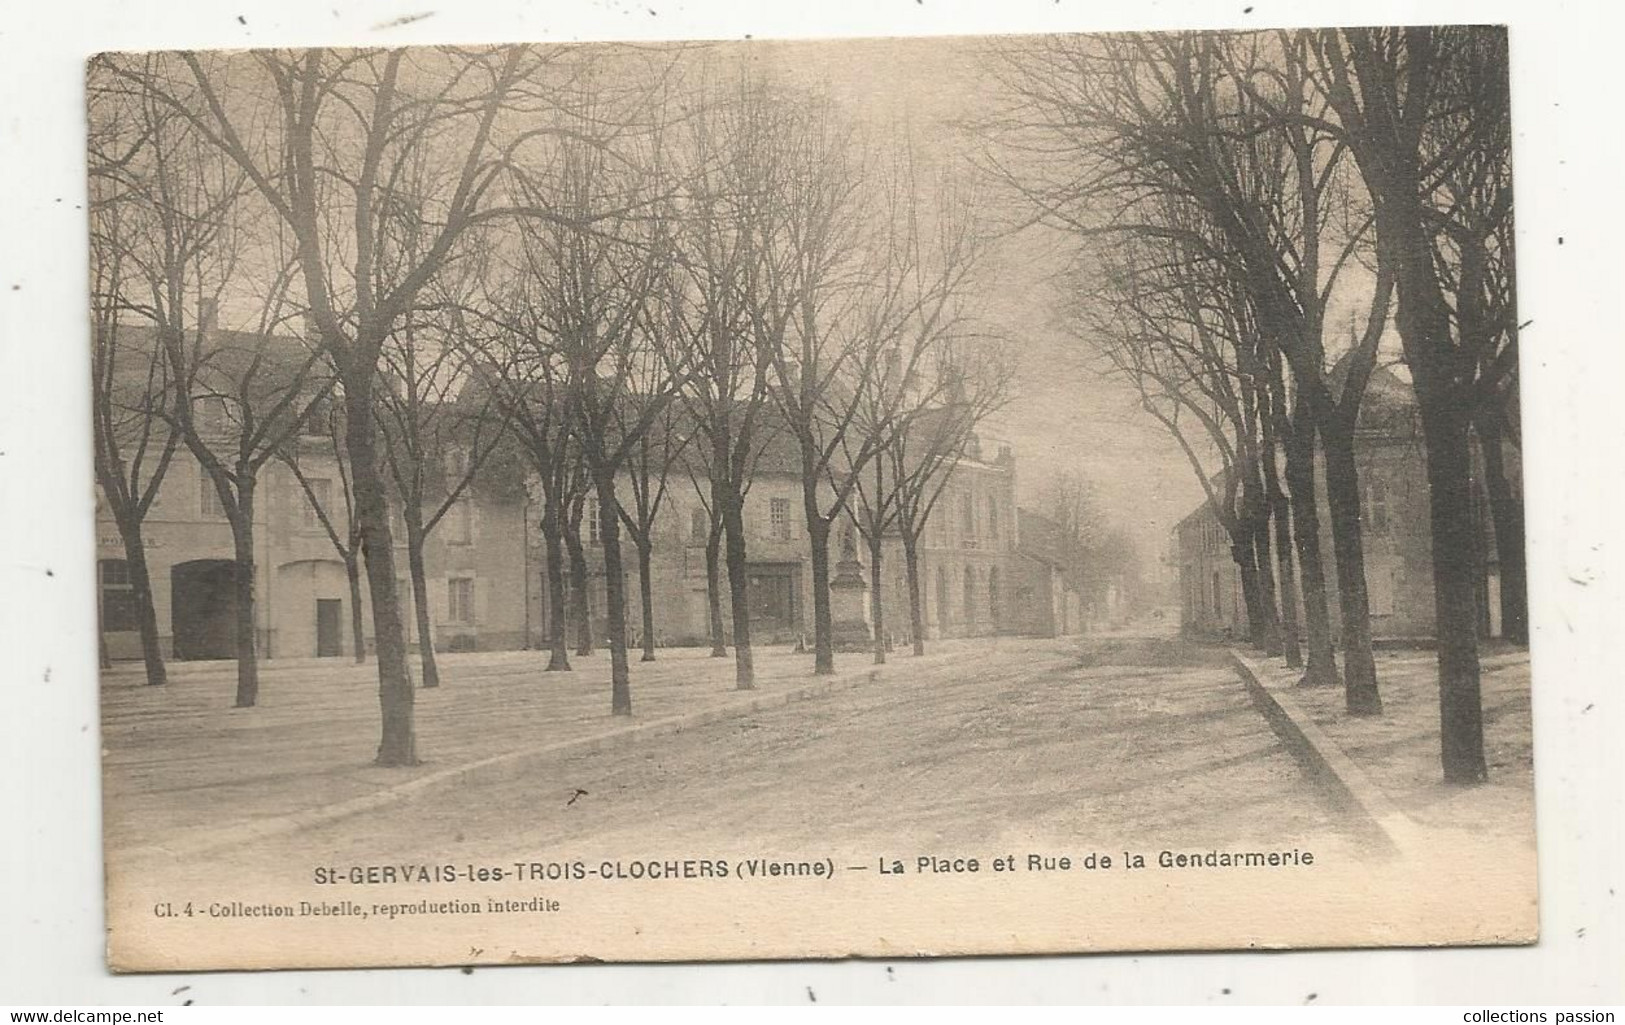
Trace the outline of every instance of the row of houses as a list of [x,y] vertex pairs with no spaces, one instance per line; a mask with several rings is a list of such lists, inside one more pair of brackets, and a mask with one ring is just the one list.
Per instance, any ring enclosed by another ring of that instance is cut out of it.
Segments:
[[[1385,367],[1377,369],[1368,385],[1356,432],[1356,460],[1362,500],[1361,516],[1365,576],[1374,639],[1399,642],[1433,638],[1435,617],[1432,577],[1429,493],[1419,419],[1411,386]],[[1182,631],[1193,636],[1244,637],[1249,627],[1239,571],[1232,557],[1229,537],[1209,503],[1204,502],[1178,523],[1170,540],[1170,559],[1178,569]],[[1500,561],[1479,472],[1474,473],[1473,528],[1481,540],[1480,585],[1481,632],[1488,637],[1501,637]],[[1332,628],[1338,630],[1336,579],[1322,464],[1317,466],[1322,550],[1325,558]],[[1519,453],[1509,445],[1504,453],[1513,487],[1521,495]],[[1482,465],[1481,454],[1474,450],[1475,465]]]
[[[930,638],[1004,634],[1057,635],[1083,631],[1088,611],[1047,520],[1015,504],[1016,460],[1009,445],[976,441],[954,467],[921,545],[922,604]],[[541,504],[521,481],[472,486],[431,535],[424,554],[433,641],[438,650],[486,650],[543,647],[549,619],[546,552],[537,523]],[[255,610],[259,652],[267,659],[353,655],[349,579],[314,504],[289,467],[273,461],[262,471],[255,517]],[[145,548],[162,645],[173,660],[231,658],[235,656],[235,563],[231,533],[210,478],[184,449],[178,452],[144,524]],[[753,638],[763,644],[792,643],[811,633],[812,580],[796,459],[768,452],[758,469],[745,503]],[[709,641],[705,544],[708,518],[699,496],[686,479],[673,483],[654,530],[651,578],[658,645],[693,645]],[[115,660],[142,656],[125,548],[112,517],[99,501],[97,518],[101,624],[106,655]],[[301,438],[300,473],[345,536],[340,465],[324,437]],[[889,641],[912,642],[903,553],[899,541],[887,539],[880,575]],[[868,630],[867,589],[877,584],[848,522],[836,540],[837,577],[862,628]],[[589,567],[586,588],[600,637],[606,616],[598,517],[586,516],[582,526]],[[411,595],[404,536],[396,511],[396,563],[402,600]],[[627,594],[637,595],[636,561],[628,557]],[[404,615],[409,641],[417,643],[415,617]],[[363,614],[364,644],[372,645],[371,615]],[[640,622],[633,602],[627,618],[634,634]]]

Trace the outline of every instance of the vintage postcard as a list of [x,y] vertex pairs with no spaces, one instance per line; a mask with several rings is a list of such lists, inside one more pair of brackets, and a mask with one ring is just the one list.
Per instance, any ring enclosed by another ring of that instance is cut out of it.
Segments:
[[101,54],[86,71],[108,957],[115,971],[1533,943],[1537,920],[1507,36],[1497,27]]

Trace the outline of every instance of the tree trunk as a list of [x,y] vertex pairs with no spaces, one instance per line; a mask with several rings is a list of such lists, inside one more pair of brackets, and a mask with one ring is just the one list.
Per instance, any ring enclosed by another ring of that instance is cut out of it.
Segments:
[[1304,686],[1332,686],[1338,681],[1338,669],[1331,639],[1327,586],[1321,544],[1314,457],[1315,431],[1306,402],[1301,396],[1296,404],[1286,442],[1286,477],[1290,496],[1292,533],[1302,578],[1307,652],[1306,672],[1299,682]]
[[125,520],[119,523],[142,648],[148,685],[164,685],[167,681],[167,672],[156,615],[149,568],[146,558],[141,522]]
[[713,502],[720,502],[723,513],[724,538],[736,667],[736,690],[752,690],[755,686],[749,603],[747,554],[742,509],[743,499],[731,484],[719,483],[713,490]]
[[607,637],[611,656],[612,714],[630,716],[632,712],[626,630],[626,605],[618,510],[613,470],[600,470],[594,477],[600,513],[600,542],[603,555],[607,620]]
[[1231,557],[1238,568],[1248,622],[1247,626],[1248,642],[1253,648],[1262,650],[1265,646],[1264,611],[1261,604],[1257,568],[1254,555],[1252,530],[1244,523],[1231,532]]
[[705,551],[707,582],[708,619],[711,643],[710,657],[723,658],[727,656],[722,610],[721,581],[721,554],[723,525],[721,517],[716,517],[709,526]]
[[1265,617],[1263,651],[1268,656],[1279,656],[1282,652],[1282,631],[1270,535],[1270,519],[1267,512],[1252,519],[1253,557],[1259,582],[1259,601]]
[[656,660],[654,612],[652,589],[652,525],[648,525],[637,540],[641,611],[642,649],[641,662],[652,662]]
[[1440,689],[1441,755],[1446,782],[1477,783],[1486,780],[1476,624],[1477,603],[1475,599],[1476,528],[1470,509],[1471,464],[1466,416],[1444,403],[1421,403],[1427,451],[1427,469],[1431,495],[1430,514]]
[[237,674],[235,708],[254,707],[257,701],[258,685],[257,632],[254,615],[255,607],[254,503],[254,481],[244,473],[239,479],[235,517],[232,522],[235,563],[235,599]]
[[571,672],[568,654],[568,642],[567,595],[565,582],[563,533],[557,508],[551,506],[545,510],[541,525],[546,549],[546,569],[548,589],[548,636],[550,655],[545,672]]
[[1353,425],[1340,425],[1330,430],[1322,428],[1321,437],[1326,460],[1327,495],[1332,522],[1334,555],[1337,572],[1340,618],[1344,650],[1345,706],[1350,714],[1364,716],[1381,714],[1382,708],[1371,643],[1370,611],[1364,571],[1363,538],[1361,528],[1361,500],[1353,442]]
[[571,571],[570,610],[575,620],[576,630],[576,655],[589,656],[594,653],[594,640],[591,620],[590,583],[588,577],[588,567],[579,533],[579,519],[564,531],[565,543],[568,549]]
[[440,682],[434,644],[434,637],[424,560],[424,539],[421,528],[408,521],[407,525],[409,569],[413,591],[420,652],[422,684],[424,688],[437,688]]
[[1262,617],[1262,650],[1268,656],[1279,656],[1282,650],[1281,623],[1272,558],[1269,530],[1270,507],[1261,483],[1254,481],[1247,486],[1252,493],[1247,502],[1248,514],[1244,524],[1250,535],[1253,563],[1258,580],[1258,600]]
[[372,369],[369,365],[363,373],[346,375],[344,393],[346,408],[346,450],[350,458],[374,627],[381,716],[381,736],[375,763],[381,766],[404,766],[418,764],[415,742],[414,713],[415,694],[407,662],[384,480],[378,468],[372,390]]
[[882,557],[883,539],[877,529],[869,540],[870,558],[870,605],[873,628],[873,652],[875,664],[886,664],[886,644],[884,630],[884,606],[881,583]]
[[913,654],[922,657],[925,653],[925,629],[918,558],[917,537],[912,537],[905,526],[903,533],[905,564],[910,610],[911,627],[913,639]]
[[[1265,499],[1269,504],[1274,532],[1274,549],[1278,571],[1280,597],[1282,650],[1287,667],[1294,669],[1302,668],[1303,660],[1297,611],[1299,600],[1296,583],[1291,545],[1290,509],[1287,497],[1280,487],[1273,436],[1266,437],[1263,461]],[[1265,551],[1260,554],[1267,559],[1269,553]]]
[[833,630],[828,549],[830,522],[819,516],[809,508],[808,529],[811,552],[811,567],[813,582],[815,650],[815,674],[824,675],[834,674]]
[[1506,473],[1503,434],[1498,421],[1491,417],[1480,416],[1475,425],[1483,457],[1485,482],[1494,533],[1500,585],[1501,634],[1504,640],[1521,645],[1528,645],[1527,577],[1523,512],[1522,503],[1514,493]]
[[344,555],[344,561],[349,589],[351,622],[353,642],[353,656],[356,664],[364,664],[367,658],[361,597],[359,555],[353,547]]

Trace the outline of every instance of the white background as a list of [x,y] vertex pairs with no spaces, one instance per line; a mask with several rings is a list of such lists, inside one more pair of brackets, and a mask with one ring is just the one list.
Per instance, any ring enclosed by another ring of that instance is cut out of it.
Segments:
[[[0,892],[0,1004],[310,1003],[640,1001],[808,1002],[1039,1001],[1226,1003],[1446,1002],[1470,1006],[1625,1003],[1622,677],[1622,461],[1625,457],[1625,269],[1619,255],[1625,147],[1621,145],[1619,19],[1605,3],[1490,3],[1158,2],[1104,7],[1073,0],[1008,0],[982,4],[878,0],[762,5],[722,0],[470,3],[434,10],[428,0],[243,0],[234,3],[13,0],[0,7]],[[103,970],[93,573],[94,533],[89,437],[82,92],[82,60],[102,49],[594,39],[711,38],[1424,22],[1511,23],[1523,334],[1526,485],[1532,598],[1542,942],[1527,949],[1132,956],[705,966],[626,966],[113,977]],[[431,16],[400,27],[373,27],[428,11]]]

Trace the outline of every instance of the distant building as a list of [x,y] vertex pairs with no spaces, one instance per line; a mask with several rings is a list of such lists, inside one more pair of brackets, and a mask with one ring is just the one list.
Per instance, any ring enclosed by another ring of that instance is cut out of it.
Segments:
[[[1419,420],[1411,385],[1383,367],[1373,373],[1362,403],[1355,444],[1362,503],[1361,516],[1367,590],[1374,638],[1391,640],[1426,639],[1434,637],[1429,488]],[[1180,586],[1183,631],[1206,636],[1244,636],[1247,631],[1247,614],[1238,570],[1231,556],[1229,537],[1205,501],[1175,526],[1172,545]],[[1499,563],[1478,467],[1482,462],[1475,443],[1472,515],[1483,555],[1480,577],[1481,632],[1487,636],[1500,636]],[[1331,623],[1335,635],[1339,628],[1335,561],[1324,487],[1324,465],[1317,451],[1318,503]],[[1508,445],[1506,457],[1513,486],[1521,492],[1518,452]]]

